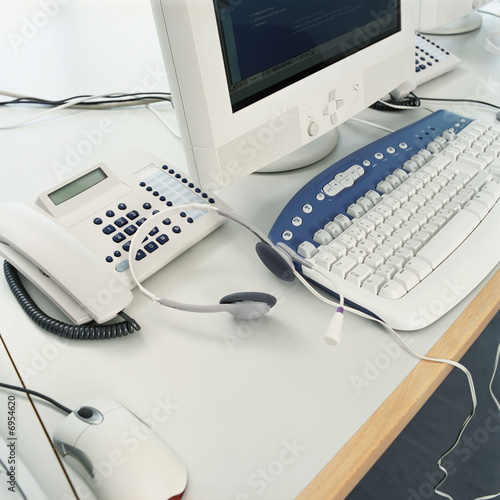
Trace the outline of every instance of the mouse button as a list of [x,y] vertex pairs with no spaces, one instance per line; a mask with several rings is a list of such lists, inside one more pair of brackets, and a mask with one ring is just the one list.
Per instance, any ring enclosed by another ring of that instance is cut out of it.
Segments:
[[156,480],[151,482],[151,487],[162,485],[161,487],[170,492],[172,495],[181,493],[185,490],[187,483],[187,469],[184,463],[174,450],[157,434],[150,434],[147,439],[141,442],[140,446],[134,453],[134,461],[136,465],[145,469],[144,473],[151,478],[156,478]]
[[91,479],[94,475],[94,469],[91,461],[84,452],[72,446],[62,444],[62,448],[65,450],[64,457],[68,464],[84,477],[87,476],[88,479]]
[[83,406],[92,408],[98,411],[103,415],[112,411],[123,407],[123,405],[117,401],[115,399],[103,396],[99,396],[89,401]]
[[61,421],[60,421],[55,430],[53,437],[55,442],[63,443],[64,445],[75,446],[77,441],[80,436],[89,427],[89,423],[82,420],[73,412],[68,415]]

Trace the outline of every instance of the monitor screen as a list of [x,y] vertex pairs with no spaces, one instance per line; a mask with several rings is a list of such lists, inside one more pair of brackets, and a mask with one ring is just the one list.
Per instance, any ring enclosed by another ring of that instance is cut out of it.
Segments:
[[387,3],[387,0],[357,0],[349,2],[333,2],[329,0],[312,0],[305,2],[291,2],[287,0],[255,0],[251,2],[242,2],[236,6],[231,6],[224,0],[214,0],[224,61],[233,112],[350,55],[400,30],[400,0]]

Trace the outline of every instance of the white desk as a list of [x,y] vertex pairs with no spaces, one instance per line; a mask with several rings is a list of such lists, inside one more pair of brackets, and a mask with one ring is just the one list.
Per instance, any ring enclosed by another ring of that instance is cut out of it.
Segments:
[[[249,325],[225,315],[206,316],[156,308],[139,293],[127,312],[138,320],[143,330],[126,338],[96,342],[64,341],[35,327],[16,304],[3,279],[0,283],[0,332],[27,387],[46,393],[72,408],[102,394],[116,398],[144,419],[156,418],[157,432],[181,455],[190,475],[184,499],[290,499],[305,489],[304,498],[327,497],[342,498],[421,405],[444,372],[421,363],[418,369],[435,381],[392,422],[382,441],[374,445],[363,426],[385,403],[419,363],[401,351],[362,388],[355,382],[380,355],[396,347],[390,335],[359,318],[347,316],[342,344],[332,349],[323,342],[323,333],[333,311],[299,286],[280,282],[264,269],[253,250],[254,237],[230,222],[147,281],[149,288],[177,299],[207,304],[232,291],[258,290],[276,294],[280,302],[267,318]],[[148,0],[66,2],[23,42],[11,34],[22,34],[42,8],[37,1],[11,1],[1,7],[0,30],[10,36],[0,41],[0,57],[6,69],[0,77],[0,88],[40,96],[54,97],[139,89],[168,91]],[[0,132],[1,200],[30,201],[63,178],[138,145],[182,168],[183,158],[180,145],[149,110],[139,108],[128,112],[66,111],[29,127]],[[486,17],[481,32],[439,40],[465,61],[458,70],[424,86],[418,94],[430,96],[477,97],[500,104],[497,80],[500,58],[481,49],[485,31],[494,29],[498,21]],[[329,164],[326,160],[311,168],[285,174],[254,175],[218,193],[239,213],[267,231],[287,200],[306,182]],[[418,352],[425,353],[437,343],[474,297],[474,293],[450,313],[424,331],[404,335]],[[329,163],[383,135],[381,131],[353,122],[340,127],[340,142]],[[50,451],[42,456],[27,453],[26,461],[51,498],[71,498],[71,490],[55,464],[50,475],[38,468]],[[312,480],[340,451],[352,438],[361,446],[367,443],[369,456],[361,457],[339,485],[335,479],[345,472],[330,464],[316,481]],[[427,113],[384,114],[369,110],[362,116],[394,128],[404,125]],[[63,415],[48,405],[35,402],[45,428],[50,436]],[[0,109],[0,124],[16,122],[32,114],[34,109]],[[454,111],[493,121],[492,112],[483,108],[448,106]],[[487,291],[493,297],[481,325],[498,309],[498,292]],[[176,124],[167,105],[159,108],[166,119]],[[10,369],[0,364],[0,379],[10,379]],[[469,345],[454,350],[447,346],[443,355],[456,355]],[[77,476],[69,471],[77,489],[84,488]],[[100,140],[89,141],[94,130],[101,130]],[[481,330],[469,326],[472,338]]]

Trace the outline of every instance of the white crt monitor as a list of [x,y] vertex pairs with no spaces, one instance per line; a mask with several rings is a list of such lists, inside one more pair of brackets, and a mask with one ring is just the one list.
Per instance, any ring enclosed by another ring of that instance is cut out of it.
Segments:
[[414,75],[414,3],[410,0],[151,0],[171,92],[190,172],[204,189],[216,189],[260,169],[281,170],[310,164],[335,148],[334,132],[337,126],[370,105]]
[[417,30],[424,33],[447,34],[456,34],[471,31],[480,27],[482,22],[481,16],[475,11],[492,0],[417,0]]

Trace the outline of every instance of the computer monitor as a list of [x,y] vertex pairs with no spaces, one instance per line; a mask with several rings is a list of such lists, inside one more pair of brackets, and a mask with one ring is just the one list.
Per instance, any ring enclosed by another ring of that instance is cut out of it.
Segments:
[[281,170],[311,164],[334,148],[336,127],[361,111],[411,77],[414,71],[414,11],[410,0],[314,0],[301,1],[277,0],[151,0],[153,11],[190,174],[206,189],[216,189],[258,170]]
[[417,5],[417,31],[428,34],[457,34],[472,31],[479,28],[483,22],[480,14],[475,11],[492,0],[418,0]]

